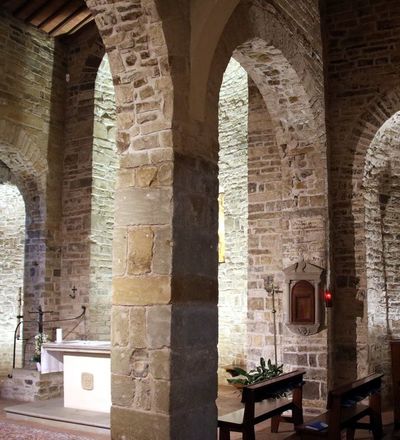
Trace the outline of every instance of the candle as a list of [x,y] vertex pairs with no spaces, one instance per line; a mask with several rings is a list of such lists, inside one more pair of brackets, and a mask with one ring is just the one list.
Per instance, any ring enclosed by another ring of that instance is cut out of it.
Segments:
[[62,342],[63,338],[62,340],[62,328],[57,328],[56,331],[56,340],[57,344],[58,342]]

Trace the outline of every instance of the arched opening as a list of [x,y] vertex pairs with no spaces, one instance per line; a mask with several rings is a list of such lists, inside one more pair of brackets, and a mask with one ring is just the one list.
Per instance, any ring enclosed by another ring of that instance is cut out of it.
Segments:
[[[248,89],[248,77],[246,72],[237,61],[231,59],[226,69],[220,91],[219,106],[219,185],[220,207],[219,226],[222,230],[219,237],[220,243],[218,280],[219,292],[219,339],[218,343],[219,361],[219,366],[236,365],[245,365],[247,358],[247,295],[248,273],[248,115],[249,108]],[[224,378],[223,371],[220,371],[220,377]]]
[[94,95],[94,117],[92,163],[91,221],[90,238],[90,269],[88,338],[96,340],[110,340],[112,276],[112,242],[114,223],[114,198],[118,160],[116,149],[116,118],[115,95],[113,83],[107,54],[105,54],[99,67],[96,77]]
[[[326,357],[320,356],[319,343],[321,336],[326,337],[326,328],[316,336],[308,336],[308,355],[301,355],[296,346],[301,343],[301,336],[293,334],[294,327],[285,326],[285,322],[306,324],[315,322],[315,293],[312,285],[312,297],[296,296],[296,304],[291,300],[291,309],[285,309],[285,300],[282,293],[285,289],[283,268],[303,259],[321,265],[324,260],[324,214],[320,208],[323,202],[317,166],[321,158],[316,153],[319,142],[306,93],[296,73],[281,51],[257,38],[237,46],[232,56],[241,63],[230,61],[224,75],[220,92],[219,114],[220,164],[220,190],[223,194],[224,206],[225,260],[219,262],[219,377],[221,385],[225,382],[224,366],[234,364],[250,369],[260,362],[260,357],[269,358],[274,362],[283,363],[288,370],[298,367],[320,367],[320,383],[316,381],[314,391],[306,393],[311,405],[317,405],[322,400],[326,381]],[[293,319],[293,305],[299,315]],[[274,298],[271,293],[270,285],[274,285]]]
[[[24,277],[25,229],[25,204],[22,196],[8,168],[0,161],[0,248],[2,257],[0,263],[0,298],[2,306],[2,318],[0,328],[0,376],[6,376],[12,370],[14,359],[14,347],[13,340],[14,332],[23,312],[24,299],[23,295]],[[18,333],[15,352],[15,366],[21,368],[23,363],[22,327]]]
[[[363,183],[364,193],[365,215],[366,254],[367,300],[369,358],[369,369],[381,371],[390,377],[390,360],[389,339],[393,337],[397,339],[400,335],[400,329],[396,312],[400,302],[399,289],[399,280],[400,266],[397,259],[400,249],[398,237],[400,233],[400,126],[400,112],[397,112],[382,125],[375,135],[366,152]],[[387,382],[386,388],[390,387]]]
[[[220,354],[219,383],[224,384],[224,365],[240,361],[248,370],[260,362],[260,356],[274,360],[276,347],[278,364],[283,363],[286,370],[297,368],[312,369],[313,373],[305,391],[305,406],[316,408],[323,407],[329,379],[328,372],[329,361],[328,350],[321,350],[321,341],[328,342],[327,320],[322,307],[320,291],[323,280],[317,289],[313,288],[313,297],[306,307],[322,314],[316,330],[306,330],[292,325],[286,295],[287,287],[284,270],[303,260],[325,270],[329,279],[329,269],[326,257],[327,220],[325,131],[324,122],[318,109],[323,100],[317,85],[313,84],[306,72],[311,66],[300,69],[298,62],[305,54],[289,37],[290,31],[281,26],[282,20],[277,20],[283,10],[272,12],[273,6],[268,10],[257,3],[250,6],[250,13],[243,2],[233,13],[226,26],[215,54],[209,80],[208,99],[206,103],[206,122],[212,126],[220,83],[224,88],[226,68],[231,57],[241,64],[248,77],[248,99],[247,156],[245,160],[247,168],[247,191],[243,197],[247,200],[247,248],[241,250],[248,255],[246,288],[242,290],[241,302],[245,305],[237,312],[236,329],[245,329],[239,340],[245,340],[245,346],[238,350],[234,338],[225,337],[225,342],[220,339],[219,347],[229,353],[229,341],[236,352],[227,357]],[[235,308],[226,306],[229,302],[220,291],[219,302],[220,336],[232,332],[221,328],[227,321],[225,310],[231,322],[236,322],[232,316]],[[257,28],[257,13],[262,14],[270,26]],[[223,185],[225,201],[227,189]],[[310,316],[310,322],[318,318]],[[227,222],[225,217],[225,238]]]

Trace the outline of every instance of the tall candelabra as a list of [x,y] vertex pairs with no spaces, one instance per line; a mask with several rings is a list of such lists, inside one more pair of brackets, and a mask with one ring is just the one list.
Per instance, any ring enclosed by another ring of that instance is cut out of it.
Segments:
[[274,353],[275,365],[278,365],[277,358],[277,338],[276,317],[275,298],[275,294],[277,291],[274,285],[274,280],[272,275],[268,275],[264,280],[264,287],[267,293],[271,295],[272,299],[272,307],[273,323],[273,327],[274,349]]

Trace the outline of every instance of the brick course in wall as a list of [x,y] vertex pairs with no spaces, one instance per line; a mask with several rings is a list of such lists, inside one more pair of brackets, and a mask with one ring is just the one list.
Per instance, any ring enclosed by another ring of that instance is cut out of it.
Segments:
[[[40,304],[45,308],[53,307],[57,302],[58,297],[59,275],[58,218],[60,211],[59,172],[61,151],[63,146],[63,96],[65,76],[63,51],[55,41],[41,32],[18,21],[8,15],[4,11],[0,11],[0,58],[8,61],[0,67],[0,157],[10,169],[14,176],[15,183],[25,199],[27,216],[25,251],[24,290],[24,304],[26,310],[31,310]],[[26,324],[24,331],[27,338],[37,332],[37,326]],[[29,358],[32,348],[29,340],[26,358]]]
[[[282,175],[281,157],[277,146],[274,128],[263,98],[254,82],[250,81],[249,88],[249,137],[248,170],[249,227],[248,300],[248,347],[247,354],[252,366],[259,363],[260,357],[269,358],[274,362],[272,298],[266,293],[264,282],[268,276],[272,276],[277,290],[282,291],[282,216],[280,208],[282,197],[281,185]],[[282,294],[276,293],[276,313],[279,351],[279,361],[282,361],[282,353],[281,338],[283,326]]]
[[[374,139],[382,126],[399,110],[398,69],[400,61],[398,55],[400,31],[399,19],[400,15],[399,4],[389,0],[368,2],[361,4],[355,1],[340,1],[328,1],[324,13],[324,26],[326,33],[326,59],[328,106],[327,115],[330,150],[330,194],[332,209],[332,246],[335,281],[335,300],[333,333],[334,341],[332,351],[334,355],[332,372],[336,383],[347,381],[387,364],[388,350],[386,325],[375,327],[375,323],[385,319],[386,308],[378,304],[376,288],[383,276],[382,258],[373,261],[373,255],[378,255],[382,234],[376,234],[377,229],[371,217],[371,206],[377,202],[377,195],[362,186],[366,168],[374,155]],[[375,240],[372,249],[365,248],[370,243],[373,235]],[[384,289],[381,284],[379,291],[382,299]],[[373,274],[373,278],[367,281],[368,274]],[[366,213],[366,199],[369,206]]]
[[[91,251],[94,244],[91,240],[91,229],[93,213],[92,209],[93,175],[93,147],[97,150],[101,142],[99,136],[94,143],[94,125],[97,129],[98,121],[94,119],[95,99],[95,85],[97,73],[104,55],[104,48],[95,26],[89,26],[79,33],[71,37],[68,43],[68,68],[69,78],[66,101],[65,126],[65,139],[63,173],[62,221],[61,286],[60,303],[58,309],[60,318],[69,318],[80,315],[82,305],[90,306],[91,279],[95,279],[95,269],[91,272]],[[90,307],[88,307],[86,316],[79,326],[73,329],[76,323],[63,323],[65,336],[72,330],[70,337],[86,339],[92,330],[91,338],[97,333],[91,324]],[[77,289],[75,298],[71,298],[73,286]],[[108,330],[102,330],[104,335]]]

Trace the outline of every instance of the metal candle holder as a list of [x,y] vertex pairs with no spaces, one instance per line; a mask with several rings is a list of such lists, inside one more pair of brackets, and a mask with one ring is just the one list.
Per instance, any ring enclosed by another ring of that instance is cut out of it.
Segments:
[[264,280],[264,287],[267,293],[271,295],[272,297],[272,306],[273,322],[273,326],[274,348],[274,353],[275,365],[278,365],[277,358],[277,338],[276,317],[275,298],[275,294],[277,291],[274,285],[273,280],[273,276],[267,276]]

